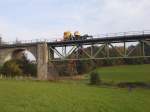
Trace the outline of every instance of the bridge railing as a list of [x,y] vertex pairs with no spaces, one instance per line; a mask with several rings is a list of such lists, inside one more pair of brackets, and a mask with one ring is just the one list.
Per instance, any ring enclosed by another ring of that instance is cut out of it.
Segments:
[[124,32],[112,33],[102,34],[96,35],[93,37],[101,38],[114,37],[128,36],[137,35],[143,35],[150,34],[150,30],[146,30],[142,31],[134,31]]
[[[150,34],[150,30],[145,30],[143,31],[135,31],[123,32],[113,33],[101,34],[97,35],[93,35],[94,38],[100,38],[115,37],[119,37],[117,38],[128,36],[139,35],[143,35]],[[36,43],[47,42],[51,42],[62,41],[59,39],[35,39],[31,40],[22,40],[12,41],[6,42],[2,42],[3,45],[7,45],[22,44],[31,44]]]
[[36,43],[49,42],[53,42],[57,40],[55,39],[35,39],[31,40],[26,40],[12,41],[6,42],[2,42],[3,45],[8,45],[21,44],[32,44]]

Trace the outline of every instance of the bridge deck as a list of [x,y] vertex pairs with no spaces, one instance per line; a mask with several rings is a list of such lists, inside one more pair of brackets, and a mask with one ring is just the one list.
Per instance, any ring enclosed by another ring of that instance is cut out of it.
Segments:
[[109,42],[114,43],[125,42],[123,41],[128,42],[134,42],[138,40],[150,40],[150,34],[144,34],[142,35],[132,35],[124,36],[110,37],[100,38],[96,38],[84,40],[80,40],[66,41],[51,42],[48,42],[48,45],[58,47],[67,46],[71,46],[77,44],[87,45],[100,43]]
[[3,48],[18,47],[22,47],[33,46],[41,43],[45,43],[46,42],[49,46],[60,47],[66,46],[70,46],[78,44],[86,45],[97,44],[103,43],[102,44],[105,42],[117,43],[124,42],[134,42],[140,40],[150,40],[150,34],[141,34],[139,35],[128,35],[120,36],[108,37],[96,38],[84,40],[79,40],[61,41],[49,42],[45,41],[39,42],[29,43],[25,43],[21,42],[23,43],[6,44],[0,44],[0,49]]

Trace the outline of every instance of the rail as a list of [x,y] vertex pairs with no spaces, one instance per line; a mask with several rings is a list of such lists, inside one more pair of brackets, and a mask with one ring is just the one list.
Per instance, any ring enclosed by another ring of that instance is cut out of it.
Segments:
[[[150,34],[150,30],[145,30],[143,31],[135,31],[123,32],[113,33],[101,34],[97,35],[93,35],[94,38],[103,38],[112,37],[116,37],[120,38],[121,37],[130,36],[143,35]],[[58,42],[62,40],[59,39],[36,39],[32,40],[22,40],[12,41],[6,42],[2,42],[1,45],[8,45],[23,44],[31,44],[38,43],[47,42],[45,43],[50,42]]]

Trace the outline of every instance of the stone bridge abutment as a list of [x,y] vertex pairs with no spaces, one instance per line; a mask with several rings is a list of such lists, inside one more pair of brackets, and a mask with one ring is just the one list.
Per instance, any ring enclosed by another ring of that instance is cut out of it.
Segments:
[[0,65],[2,65],[7,61],[12,59],[16,59],[20,58],[21,54],[25,51],[28,51],[35,57],[37,65],[37,78],[40,80],[45,80],[53,78],[53,76],[57,74],[55,70],[54,71],[54,67],[53,64],[48,61],[49,52],[48,51],[48,47],[47,43],[39,43],[37,44],[25,46],[10,46],[0,47]]

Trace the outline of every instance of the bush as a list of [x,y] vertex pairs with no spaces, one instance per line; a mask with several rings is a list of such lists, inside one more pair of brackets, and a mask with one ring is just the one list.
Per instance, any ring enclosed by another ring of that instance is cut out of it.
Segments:
[[10,60],[4,63],[4,64],[0,69],[0,74],[2,74],[9,77],[20,76],[29,76],[36,77],[36,74],[37,68],[36,64],[33,63],[26,59],[22,60],[18,60],[12,59],[14,60]]
[[136,87],[148,87],[149,88],[150,87],[149,84],[148,84],[144,82],[122,82],[118,84],[117,85],[117,86],[122,88],[129,87],[135,88]]
[[94,71],[95,72],[91,72],[90,75],[90,84],[95,85],[99,85],[101,83],[100,76],[98,72]]
[[17,62],[22,70],[24,75],[25,76],[29,76],[36,77],[37,73],[37,65],[33,63],[29,60],[28,60],[26,56],[24,55],[21,60],[17,60]]
[[21,76],[23,74],[21,68],[20,70],[18,63],[17,65],[16,61],[12,60],[11,61],[7,61],[2,67],[1,69],[1,73],[6,76],[12,77],[17,76]]

